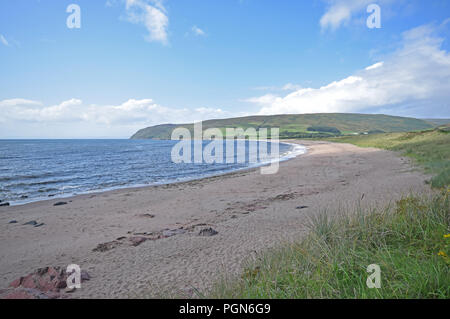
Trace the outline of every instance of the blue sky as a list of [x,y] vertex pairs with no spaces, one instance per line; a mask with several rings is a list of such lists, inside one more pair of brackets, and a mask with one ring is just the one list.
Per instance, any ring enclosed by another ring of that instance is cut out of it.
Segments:
[[[137,129],[145,126],[171,122],[180,123],[203,119],[258,114],[341,112],[380,113],[420,117],[450,117],[450,61],[448,37],[450,30],[450,2],[445,0],[416,1],[317,0],[313,1],[233,0],[0,0],[0,108],[3,114],[0,118],[0,138],[17,138],[128,137]],[[366,26],[367,6],[375,2],[381,9],[381,29],[370,29]],[[81,7],[81,29],[69,29],[65,23],[69,15],[65,10],[71,3]]]

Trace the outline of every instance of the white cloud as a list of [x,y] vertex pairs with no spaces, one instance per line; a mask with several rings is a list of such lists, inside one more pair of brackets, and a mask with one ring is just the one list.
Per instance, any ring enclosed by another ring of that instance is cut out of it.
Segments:
[[126,0],[127,20],[133,23],[144,25],[149,33],[145,40],[160,42],[164,44],[168,44],[168,33],[169,19],[167,13],[167,11],[164,6],[162,0]]
[[281,89],[284,91],[289,91],[298,90],[302,88],[302,86],[296,84],[290,83],[288,83],[284,85]]
[[9,43],[6,39],[1,33],[0,35],[0,41],[3,45],[8,46],[9,46]]
[[450,54],[441,48],[443,39],[434,35],[434,27],[425,25],[403,33],[403,39],[399,49],[385,57],[384,61],[368,67],[352,75],[319,88],[303,88],[284,96],[269,94],[262,96],[248,99],[249,102],[256,103],[261,106],[260,114],[351,112],[380,112],[399,115],[434,116],[448,116],[450,112]]
[[[231,113],[215,108],[198,108],[193,110],[184,108],[168,108],[155,103],[152,99],[144,99],[140,100],[132,99],[118,105],[85,105],[80,99],[71,99],[56,105],[44,105],[40,102],[22,99],[0,100],[0,111],[3,123],[0,127],[0,138],[23,136],[28,137],[52,137],[56,134],[60,136],[68,133],[68,137],[106,137],[128,137],[139,129],[147,126],[165,123],[187,123],[214,118],[232,117]],[[51,135],[42,136],[43,133]],[[47,129],[50,133],[44,133]]]
[[196,26],[193,26],[191,29],[194,34],[194,35],[199,36],[205,36],[206,34],[203,30]]
[[338,28],[343,25],[349,23],[354,16],[359,13],[361,14],[366,13],[366,9],[369,4],[376,3],[379,5],[386,5],[393,1],[391,0],[379,0],[375,2],[372,0],[325,0],[328,4],[326,11],[320,20],[320,23],[322,30],[330,29],[333,30],[339,29]]
[[21,99],[19,98],[17,99],[9,99],[1,101],[0,102],[0,108],[3,107],[8,107],[22,105],[42,105],[42,103],[35,101],[25,99]]
[[290,83],[288,83],[280,87],[276,86],[262,86],[254,88],[255,90],[272,91],[293,91],[301,89],[302,87],[301,85]]
[[383,66],[384,64],[384,62],[379,62],[377,63],[376,63],[372,65],[365,68],[366,71],[375,69]]
[[71,121],[77,117],[82,116],[73,107],[82,104],[81,100],[73,99],[62,102],[61,104],[49,106],[44,106],[41,102],[22,99],[13,99],[7,100],[0,101],[0,111],[3,115],[4,119],[15,121],[32,122],[57,121]]

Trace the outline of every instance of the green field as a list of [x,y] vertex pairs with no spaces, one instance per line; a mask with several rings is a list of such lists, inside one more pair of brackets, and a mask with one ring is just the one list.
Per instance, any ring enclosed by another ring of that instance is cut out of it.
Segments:
[[[241,278],[233,280],[223,280],[215,286],[209,297],[218,298],[441,298],[450,299],[450,210],[449,205],[450,131],[448,126],[421,132],[382,134],[334,138],[333,141],[351,143],[365,147],[374,147],[398,151],[407,156],[411,157],[428,172],[434,175],[431,181],[432,186],[441,189],[432,196],[411,195],[388,207],[368,211],[360,210],[351,212],[345,211],[336,212],[337,218],[330,219],[328,212],[318,212],[311,219],[309,235],[301,241],[266,252],[259,256],[258,260],[249,264],[244,270]],[[381,269],[381,289],[369,289],[366,284],[368,275],[366,267],[371,264],[378,264]]]
[[[312,127],[326,127],[335,129],[341,132],[341,134],[359,134],[373,132],[403,132],[433,128],[435,125],[427,121],[418,119],[383,115],[338,113],[336,114],[305,114],[289,115],[255,116],[216,120],[203,121],[203,130],[210,128],[220,128],[224,134],[226,128],[254,128],[257,130],[261,128],[280,128],[280,138],[324,138],[337,135],[327,130],[322,132],[307,130]],[[130,138],[134,139],[170,139],[172,131],[178,127],[183,127],[193,131],[193,123],[189,124],[181,124],[177,125],[171,124],[159,125],[146,128],[139,131]]]
[[441,126],[445,125],[450,124],[450,119],[423,119],[426,121],[436,126]]

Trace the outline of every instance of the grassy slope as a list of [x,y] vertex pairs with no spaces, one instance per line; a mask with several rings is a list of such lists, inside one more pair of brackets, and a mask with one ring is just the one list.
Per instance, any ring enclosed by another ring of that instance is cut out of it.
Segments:
[[[436,175],[433,179],[433,185],[437,187],[448,187],[442,189],[440,194],[431,198],[409,197],[403,199],[394,206],[368,212],[364,211],[340,213],[338,218],[330,221],[325,211],[312,220],[310,235],[302,241],[261,255],[258,261],[247,266],[240,280],[234,281],[224,281],[217,285],[210,297],[225,298],[446,298],[450,298],[450,233],[449,187],[450,135],[447,127],[426,132],[385,134],[336,139],[341,142],[348,142],[358,145],[376,147],[401,151],[415,159],[429,171]],[[381,267],[381,289],[369,289],[366,284],[367,275],[366,266],[376,263]]]
[[[256,129],[263,128],[280,127],[280,137],[296,137],[294,134],[312,134],[306,130],[310,126],[326,126],[335,127],[344,133],[357,132],[366,132],[372,130],[381,130],[387,132],[397,132],[417,130],[432,128],[432,124],[422,120],[410,118],[398,117],[383,115],[353,114],[302,114],[298,115],[253,116],[249,117],[203,121],[203,129],[214,128],[235,128],[240,127],[244,129],[251,127]],[[186,127],[192,131],[192,124],[178,125],[161,125],[142,129],[132,136],[133,139],[146,139],[150,138],[159,139],[170,139],[172,130],[177,127]]]
[[422,119],[424,120],[431,124],[435,126],[438,126],[450,124],[450,119]]
[[333,141],[351,143],[363,147],[373,147],[396,151],[400,151],[404,155],[408,156],[414,159],[417,163],[425,168],[426,172],[433,174],[434,176],[431,181],[432,186],[438,188],[450,185],[450,127],[443,127],[432,130],[419,132],[401,133],[380,134],[364,136],[344,137],[330,139]]

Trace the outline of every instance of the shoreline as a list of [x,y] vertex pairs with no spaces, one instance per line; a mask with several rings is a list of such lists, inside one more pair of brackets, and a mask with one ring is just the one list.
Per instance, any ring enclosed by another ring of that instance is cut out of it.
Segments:
[[[53,201],[70,200],[77,197],[85,195],[94,195],[121,190],[129,190],[176,184],[206,179],[249,170],[258,169],[262,167],[268,166],[276,160],[271,160],[270,162],[258,163],[249,165],[248,167],[232,169],[232,170],[210,175],[201,176],[189,178],[183,180],[179,180],[149,184],[135,185],[128,185],[121,187],[119,186],[95,190],[85,191],[78,193],[73,193],[57,195],[40,198],[10,201],[5,199],[4,202],[9,203],[9,207],[13,207],[26,205],[43,202]],[[279,163],[290,160],[306,153],[308,149],[301,144],[289,142],[280,142],[278,143],[282,144],[291,145],[292,149],[282,156],[277,160]],[[304,152],[291,155],[297,146],[304,148]]]
[[[307,223],[310,217],[325,211],[331,216],[343,209],[357,206],[370,207],[387,204],[411,193],[426,193],[431,191],[424,182],[429,177],[411,165],[411,161],[392,152],[369,148],[361,148],[348,144],[295,140],[309,149],[306,154],[280,163],[280,171],[274,175],[261,175],[256,167],[198,180],[141,188],[116,190],[94,194],[76,195],[65,206],[52,206],[58,200],[37,202],[19,206],[0,207],[0,249],[2,256],[0,263],[0,288],[6,288],[10,282],[43,267],[58,266],[65,268],[69,264],[78,264],[91,275],[91,279],[69,297],[75,298],[115,298],[172,296],[195,297],[195,291],[206,292],[223,276],[232,277],[240,275],[247,261],[257,256],[259,252],[299,239],[308,232]],[[212,236],[201,236],[208,227],[218,232]],[[41,228],[22,224],[32,220],[42,224]],[[132,238],[144,238],[143,242],[135,246],[130,243]],[[13,218],[17,223],[9,225]]]

